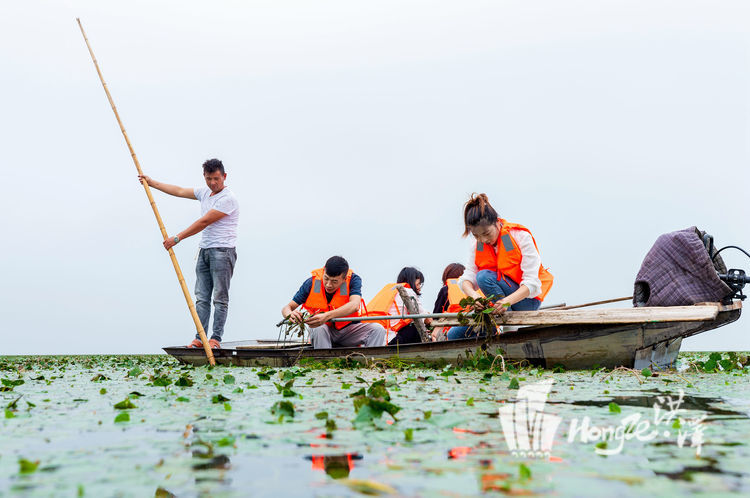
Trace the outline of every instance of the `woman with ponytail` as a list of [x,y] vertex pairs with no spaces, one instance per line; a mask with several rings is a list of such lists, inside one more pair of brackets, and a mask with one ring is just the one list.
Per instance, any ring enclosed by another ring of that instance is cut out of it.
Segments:
[[[472,194],[464,209],[465,237],[471,233],[470,254],[466,267],[458,283],[462,290],[469,296],[475,298],[481,297],[480,290],[487,296],[492,296],[497,313],[503,313],[505,309],[530,311],[537,310],[550,289],[553,281],[552,275],[542,266],[540,255],[533,236],[525,226],[503,220],[491,205],[486,194]],[[453,327],[448,333],[448,339],[457,339],[466,337],[472,334],[470,327]]]

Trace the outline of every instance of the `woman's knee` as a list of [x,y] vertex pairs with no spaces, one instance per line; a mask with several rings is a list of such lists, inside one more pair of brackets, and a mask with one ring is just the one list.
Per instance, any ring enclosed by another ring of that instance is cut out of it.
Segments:
[[477,273],[476,277],[477,283],[480,288],[490,285],[496,284],[497,280],[497,273],[491,270],[482,270]]

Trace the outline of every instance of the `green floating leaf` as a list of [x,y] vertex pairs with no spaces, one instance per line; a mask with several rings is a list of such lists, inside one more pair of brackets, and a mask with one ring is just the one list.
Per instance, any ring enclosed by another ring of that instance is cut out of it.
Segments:
[[132,409],[137,408],[131,401],[129,397],[126,397],[123,401],[119,402],[114,405],[114,408],[120,410]]
[[169,386],[172,382],[172,381],[168,376],[164,375],[165,376],[158,376],[153,378],[152,382],[154,386],[163,387]]
[[610,402],[608,406],[609,406],[609,412],[612,413],[621,413],[621,409],[619,405],[618,404],[614,402]]
[[525,464],[521,463],[519,465],[519,476],[520,480],[524,480],[523,481],[531,479],[531,475],[532,475],[530,470]]
[[129,422],[130,420],[130,416],[128,412],[124,412],[119,414],[115,417],[114,422],[117,423]]
[[189,398],[181,396],[175,399],[177,400],[175,401],[180,402],[188,402],[190,401]]
[[334,419],[327,419],[326,422],[326,429],[329,433],[337,429],[337,425]]
[[111,380],[110,378],[100,373],[91,378],[92,383],[93,382],[99,382],[107,380]]
[[35,472],[39,466],[40,462],[38,460],[33,462],[23,458],[18,459],[19,467],[19,474],[29,474]]
[[508,384],[508,389],[519,389],[519,382],[517,378],[515,377],[513,377],[510,381],[509,386]]
[[133,391],[129,393],[129,396],[137,397],[141,397],[144,396],[143,394],[137,391]]
[[219,395],[214,395],[212,398],[212,403],[215,404],[231,401],[231,399],[226,397],[221,394],[217,394]]
[[471,397],[467,399],[466,404],[468,406],[474,406],[474,399],[475,398]]
[[182,375],[176,382],[175,380],[175,385],[181,387],[190,387],[194,385],[194,381],[193,380],[190,376],[186,375]]
[[641,374],[645,377],[650,377],[653,375],[651,370],[649,368],[645,368],[641,370]]
[[101,388],[99,392],[100,395],[103,395],[107,393],[107,392],[106,388]]
[[295,410],[294,406],[291,402],[287,401],[277,401],[271,408],[271,413],[280,417],[288,417],[293,418],[295,415]]
[[235,443],[236,438],[231,436],[228,436],[223,438],[216,441],[216,444],[221,447],[225,447],[234,445]]
[[224,406],[225,411],[231,411],[232,409],[231,404],[225,401]]
[[231,385],[235,384],[235,377],[229,374],[228,374],[224,376],[223,379],[224,384]]
[[127,377],[136,377],[142,373],[143,373],[143,370],[137,366],[128,371]]
[[352,386],[352,384],[343,382],[341,386],[341,389],[350,389]]
[[414,432],[413,428],[408,428],[404,430],[404,433],[405,441],[409,442],[413,441],[413,432]]
[[10,409],[6,408],[5,411],[5,418],[8,419],[15,418],[16,416]]
[[322,411],[315,414],[316,419],[320,419],[318,420],[324,419],[328,419],[328,412],[324,411]]

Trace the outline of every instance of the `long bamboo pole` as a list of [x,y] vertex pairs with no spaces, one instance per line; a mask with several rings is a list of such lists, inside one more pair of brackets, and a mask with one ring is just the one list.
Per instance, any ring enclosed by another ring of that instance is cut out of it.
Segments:
[[[212,350],[195,308],[175,254],[171,247],[168,252],[176,273],[181,288],[210,364],[215,366],[215,361]],[[101,72],[94,54],[79,18],[75,18],[78,24],[95,67],[109,102],[117,120],[118,124],[126,142],[132,158],[139,175],[143,175],[143,173],[135,152],[127,134],[106,83]],[[163,238],[164,239],[168,238],[168,234],[165,228],[150,189],[146,181],[142,179],[141,181],[155,216]]]

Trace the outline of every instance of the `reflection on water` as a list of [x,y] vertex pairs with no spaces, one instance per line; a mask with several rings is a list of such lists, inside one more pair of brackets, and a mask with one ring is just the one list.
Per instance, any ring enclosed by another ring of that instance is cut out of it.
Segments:
[[311,461],[311,468],[316,471],[322,471],[332,478],[337,479],[348,477],[355,465],[354,461],[363,459],[362,455],[358,453],[348,453],[341,455],[315,455],[305,456],[306,459]]

